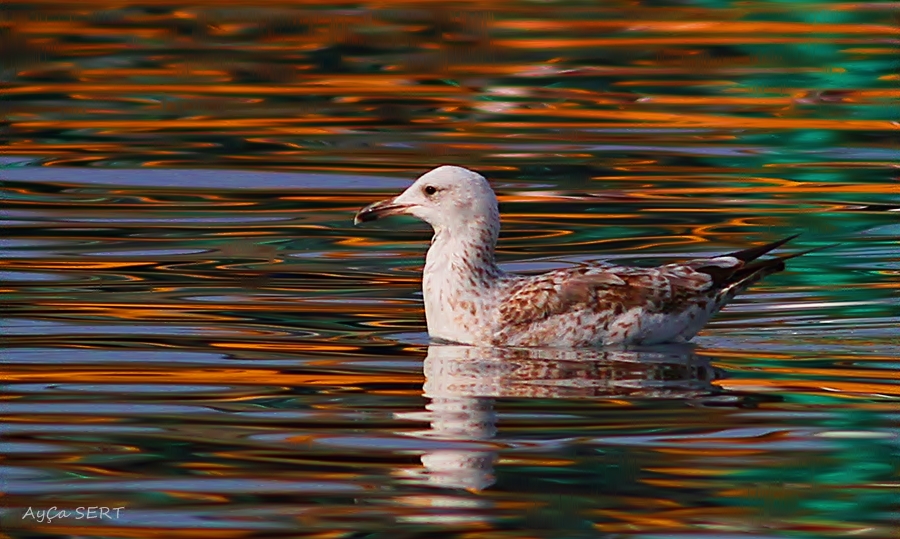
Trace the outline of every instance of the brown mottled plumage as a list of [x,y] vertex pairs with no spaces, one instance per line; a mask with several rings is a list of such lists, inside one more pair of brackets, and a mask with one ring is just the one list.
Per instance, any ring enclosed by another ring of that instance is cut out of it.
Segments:
[[575,347],[620,344],[652,344],[688,341],[729,301],[760,278],[784,269],[784,261],[809,251],[762,260],[758,259],[796,236],[721,256],[647,268],[600,263],[589,266],[562,269],[535,276],[521,276],[505,273],[496,266],[494,255],[500,226],[497,200],[487,181],[480,175],[463,167],[441,166],[423,175],[398,197],[367,206],[357,213],[356,223],[396,214],[409,214],[428,222],[436,231],[427,255],[423,278],[423,290],[429,335],[444,340],[477,345]]

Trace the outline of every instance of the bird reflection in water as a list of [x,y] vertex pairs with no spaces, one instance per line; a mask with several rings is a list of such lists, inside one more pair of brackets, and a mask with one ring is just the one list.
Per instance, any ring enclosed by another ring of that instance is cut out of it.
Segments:
[[721,391],[711,382],[722,377],[722,371],[710,365],[710,358],[696,354],[691,345],[676,345],[638,350],[613,350],[511,349],[448,345],[430,345],[424,363],[425,382],[422,395],[432,400],[424,412],[398,414],[399,418],[430,422],[430,429],[404,433],[419,438],[459,443],[460,448],[443,448],[426,452],[420,457],[425,470],[411,470],[410,475],[422,477],[428,485],[457,489],[482,490],[494,484],[494,468],[499,443],[503,446],[534,443],[534,440],[495,439],[497,432],[497,416],[494,405],[497,397],[536,398],[649,398],[686,399],[704,397]]

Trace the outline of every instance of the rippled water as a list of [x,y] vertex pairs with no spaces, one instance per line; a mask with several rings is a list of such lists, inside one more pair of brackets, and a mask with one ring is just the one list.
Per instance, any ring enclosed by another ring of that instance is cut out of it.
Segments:
[[[0,32],[5,113],[0,275],[4,297],[0,450],[3,531],[11,537],[810,537],[895,537],[900,523],[900,278],[896,44],[896,3],[708,2],[629,3],[341,4],[266,3],[262,6],[34,2],[6,4]],[[726,251],[803,231],[793,249],[841,244],[800,258],[735,301],[691,346],[631,351],[490,350],[428,345],[418,279],[429,235],[425,225],[402,219],[354,229],[355,209],[403,189],[417,174],[442,162],[468,165],[488,175],[499,193],[504,220],[499,255],[506,270],[537,271],[601,259],[646,265]],[[102,518],[86,508],[122,508]]]

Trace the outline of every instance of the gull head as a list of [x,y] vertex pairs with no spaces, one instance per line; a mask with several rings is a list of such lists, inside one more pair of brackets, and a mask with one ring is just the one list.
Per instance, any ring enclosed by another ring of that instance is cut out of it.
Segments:
[[437,231],[445,229],[455,229],[474,225],[492,228],[498,227],[499,217],[496,197],[487,180],[480,174],[459,166],[444,165],[430,171],[421,176],[401,194],[393,198],[374,203],[359,210],[354,219],[355,224],[371,221],[391,215],[411,215],[428,223]]

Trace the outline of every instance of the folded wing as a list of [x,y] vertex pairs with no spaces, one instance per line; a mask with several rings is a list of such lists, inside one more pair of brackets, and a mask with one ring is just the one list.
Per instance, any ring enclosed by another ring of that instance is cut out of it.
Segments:
[[559,317],[580,317],[581,321],[592,324],[598,333],[621,330],[616,324],[628,322],[629,326],[624,331],[645,337],[650,332],[683,332],[682,338],[691,338],[712,315],[737,294],[764,276],[783,270],[785,260],[810,251],[761,260],[757,259],[797,236],[792,236],[782,240],[732,253],[719,257],[693,260],[651,268],[608,266],[562,270],[520,280],[512,284],[506,300],[497,309],[496,332],[498,342],[502,342],[505,335],[519,334],[524,331],[536,332],[538,327],[550,327],[549,320]]

